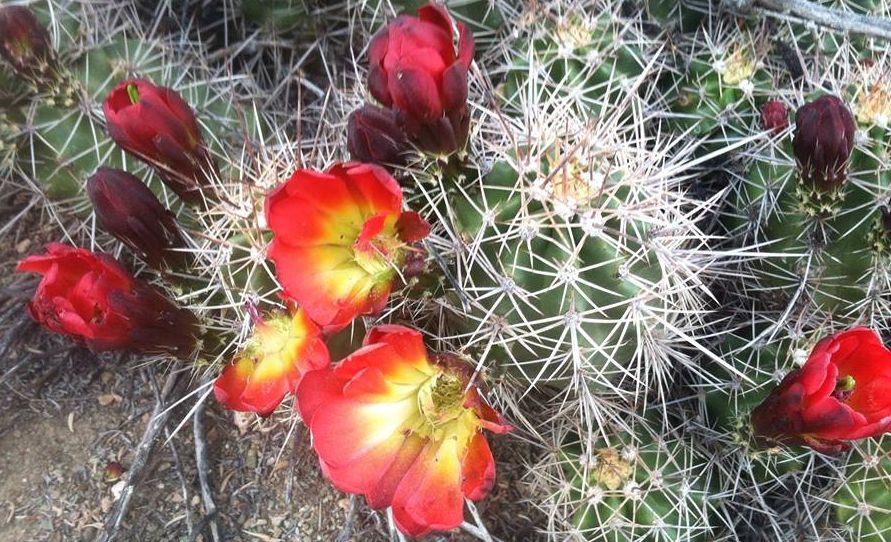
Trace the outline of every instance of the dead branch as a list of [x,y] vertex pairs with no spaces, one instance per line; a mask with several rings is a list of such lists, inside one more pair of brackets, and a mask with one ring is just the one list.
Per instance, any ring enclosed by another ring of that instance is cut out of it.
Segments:
[[771,17],[783,19],[796,19],[846,33],[866,35],[891,40],[891,20],[884,18],[861,14],[849,13],[823,6],[807,0],[724,0],[724,5],[732,11],[744,14],[755,11]]
[[121,525],[129,509],[132,497],[137,487],[146,475],[146,468],[159,436],[166,425],[173,410],[166,407],[176,399],[174,390],[178,388],[181,373],[172,372],[168,376],[161,391],[157,395],[155,407],[148,425],[138,446],[134,460],[129,470],[126,484],[120,496],[106,521],[103,531],[96,537],[95,542],[113,542],[118,535]]
[[[202,530],[205,525],[209,526],[212,540],[216,542],[221,541],[218,523],[216,522],[217,510],[210,483],[204,420],[206,395],[204,395],[195,407],[193,417],[193,427],[196,463],[198,471],[202,499],[205,511],[205,516],[200,525]],[[192,534],[198,535],[200,530]]]

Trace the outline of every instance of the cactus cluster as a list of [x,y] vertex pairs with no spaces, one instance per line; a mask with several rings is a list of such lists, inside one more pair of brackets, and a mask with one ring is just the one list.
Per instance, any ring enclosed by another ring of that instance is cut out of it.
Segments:
[[[119,10],[71,0],[33,6],[54,41],[35,69],[0,68],[0,169],[47,197],[46,204],[74,238],[121,252],[93,223],[114,223],[112,213],[90,215],[85,181],[101,167],[127,170],[157,194],[172,214],[150,207],[165,227],[172,252],[137,253],[184,306],[201,316],[205,342],[192,365],[210,379],[226,367],[281,366],[296,347],[292,327],[326,345],[332,359],[375,364],[359,343],[418,328],[431,351],[430,380],[418,379],[419,401],[405,423],[435,447],[443,433],[477,436],[478,427],[509,429],[484,403],[460,403],[456,385],[476,381],[487,398],[533,447],[523,487],[548,521],[538,527],[552,541],[891,540],[887,437],[850,443],[793,431],[751,414],[800,376],[820,339],[860,325],[891,334],[891,57],[880,40],[763,16],[762,10],[736,15],[708,2],[592,0],[454,0],[442,12],[413,0],[236,2],[240,9],[219,24],[235,32],[211,46],[195,39],[205,28],[157,30],[165,9]],[[113,145],[100,104],[119,81],[138,77],[175,89],[195,111],[210,155],[205,199],[181,202],[161,169],[145,166]],[[348,318],[318,318],[315,294],[284,269],[303,266],[316,229],[341,235],[315,254],[333,284],[339,276],[357,277],[346,292],[373,291]],[[353,187],[354,214],[330,226],[332,218],[288,191],[326,175]],[[368,172],[339,165],[348,155],[387,166],[373,170],[404,210],[390,209],[365,192]],[[887,0],[821,2],[838,10],[889,16]],[[261,407],[241,396],[241,409],[270,415],[288,392],[311,404],[292,381]],[[843,406],[865,383],[846,375],[822,395]],[[421,8],[420,22],[397,19],[397,27],[419,24],[431,35],[387,34],[384,24],[398,14],[413,16]],[[389,516],[402,531],[425,532],[405,507]],[[301,298],[301,316],[285,317],[283,297]],[[396,386],[397,377],[384,371],[369,387]],[[397,42],[429,50],[430,58],[416,59]],[[313,435],[327,431],[311,403]],[[352,391],[347,384],[330,394],[345,402]],[[281,232],[288,211],[298,232]],[[486,540],[484,521],[467,530]],[[486,491],[464,487],[462,494],[473,500]],[[255,316],[278,311],[272,327]]]

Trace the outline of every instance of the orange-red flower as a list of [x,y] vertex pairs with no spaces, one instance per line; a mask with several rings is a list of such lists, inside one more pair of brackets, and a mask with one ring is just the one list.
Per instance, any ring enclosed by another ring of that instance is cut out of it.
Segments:
[[766,444],[805,445],[823,452],[837,452],[850,448],[848,441],[880,435],[891,428],[891,354],[874,331],[866,328],[856,328],[824,339],[817,344],[803,367],[787,375],[777,388],[752,412],[752,424],[756,437]]
[[258,321],[253,335],[247,345],[223,371],[214,384],[214,392],[218,401],[230,410],[255,412],[262,416],[270,415],[280,403],[288,392],[294,392],[304,373],[325,367],[330,363],[327,347],[320,337],[320,330],[306,315],[305,311],[299,310],[292,317],[281,313],[266,321]]
[[318,454],[323,472],[339,490],[364,495],[373,508],[391,507],[397,527],[407,535],[418,536],[434,530],[449,530],[462,524],[464,499],[481,500],[493,485],[495,474],[494,460],[482,429],[502,433],[510,430],[499,415],[486,404],[473,384],[468,367],[453,356],[443,355],[430,359],[419,332],[405,327],[390,325],[372,328],[366,336],[364,346],[335,366],[306,374],[296,393],[300,413],[312,434],[314,448]]
[[39,273],[43,276],[28,307],[31,316],[49,330],[76,338],[94,350],[128,349],[148,353],[167,353],[183,357],[191,354],[195,347],[200,331],[197,319],[189,310],[178,307],[154,287],[134,277],[110,256],[53,242],[46,247],[47,254],[31,256],[18,263],[17,271]]
[[324,173],[300,169],[284,184],[275,190],[267,199],[266,213],[269,226],[275,235],[268,255],[276,264],[276,273],[285,295],[302,307],[313,320],[327,330],[343,328],[357,316],[383,310],[393,285],[411,249],[410,243],[423,239],[429,232],[429,224],[413,212],[402,212],[402,192],[397,182],[382,167],[366,164],[336,164]]

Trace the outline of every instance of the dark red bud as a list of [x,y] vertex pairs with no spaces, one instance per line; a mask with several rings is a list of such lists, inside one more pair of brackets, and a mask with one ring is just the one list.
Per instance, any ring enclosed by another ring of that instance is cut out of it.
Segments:
[[39,22],[32,11],[28,8],[23,6],[7,6],[0,8],[0,55],[20,74],[32,80],[38,80],[50,74],[57,66],[55,52],[51,46],[49,36],[46,30]]
[[853,115],[847,106],[836,96],[824,96],[799,108],[796,114],[796,127],[793,143],[794,152],[802,181],[817,189],[826,191],[839,186],[846,180],[846,170],[849,158],[854,146],[856,128]]
[[118,146],[131,153],[155,168],[163,182],[183,200],[191,204],[200,203],[205,198],[213,196],[209,184],[209,177],[217,175],[216,166],[203,140],[200,129],[193,111],[177,92],[169,88],[157,86],[146,80],[134,79],[121,82],[106,97],[103,107],[109,134]]
[[788,126],[788,112],[784,103],[778,100],[771,100],[764,104],[761,113],[761,120],[763,129],[774,134],[781,134]]
[[[455,25],[445,7],[433,4],[420,7],[417,17],[403,15],[392,21],[376,34],[369,45],[369,69],[367,82],[370,93],[383,105],[397,112],[401,127],[410,141],[420,150],[442,156],[463,150],[466,142],[469,122],[468,107],[468,71],[473,59],[474,41],[472,34],[462,22]],[[456,51],[454,25],[458,31]]]
[[367,105],[351,113],[348,121],[347,134],[347,145],[352,158],[361,162],[394,165],[404,165],[405,153],[411,148],[404,133],[397,120],[397,115],[394,111],[371,105]]
[[185,253],[174,250],[185,246],[180,230],[173,214],[164,207],[152,191],[136,177],[124,171],[107,168],[100,168],[88,179],[86,189],[97,217],[103,228],[154,267],[175,267],[183,263]]
[[426,250],[419,248],[410,251],[406,254],[404,263],[403,264],[402,274],[405,279],[410,279],[421,275],[426,271],[427,263],[427,254]]

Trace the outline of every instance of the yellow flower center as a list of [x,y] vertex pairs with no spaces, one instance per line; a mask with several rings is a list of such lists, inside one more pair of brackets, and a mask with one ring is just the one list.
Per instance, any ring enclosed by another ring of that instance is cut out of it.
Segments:
[[271,375],[277,375],[281,368],[293,363],[306,337],[307,332],[299,318],[279,314],[257,325],[257,326],[241,357],[252,359],[257,363],[255,371],[258,378],[265,378],[267,371]]
[[458,418],[465,410],[463,405],[464,389],[461,379],[454,375],[443,372],[429,379],[419,390],[418,397],[420,411],[426,422],[434,428],[438,428]]
[[592,25],[578,18],[571,18],[559,22],[556,26],[555,32],[558,43],[566,45],[575,50],[583,48],[590,44],[592,40],[592,34],[595,29]]
[[555,148],[546,155],[549,171],[549,182],[550,194],[553,199],[560,202],[578,207],[587,206],[591,201],[603,188],[603,175],[590,164],[586,165],[580,158],[574,155],[570,156],[564,155],[559,148]]
[[404,244],[397,236],[394,231],[389,232],[386,230],[380,233],[365,247],[354,246],[354,257],[358,266],[369,275],[376,277],[382,275],[388,277],[402,264],[404,257]]

